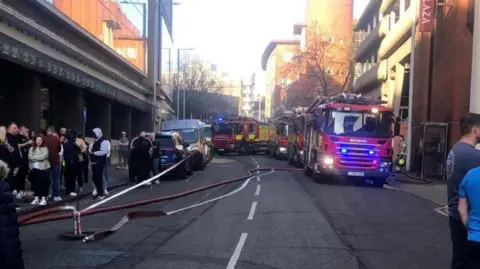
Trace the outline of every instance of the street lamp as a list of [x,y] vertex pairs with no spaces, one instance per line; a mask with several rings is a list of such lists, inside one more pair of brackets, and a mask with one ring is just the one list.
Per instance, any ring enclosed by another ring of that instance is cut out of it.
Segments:
[[[177,51],[177,83],[179,82],[180,76],[180,52],[183,51],[190,51],[195,49],[193,48],[178,48]],[[180,112],[180,90],[178,87],[177,92],[177,114],[178,118],[180,118],[179,115],[180,115],[179,110]],[[183,119],[185,119],[185,89],[183,89]]]
[[168,83],[169,91],[172,91],[171,74],[172,65],[171,58],[171,48],[162,48],[162,50],[167,50],[168,52]]

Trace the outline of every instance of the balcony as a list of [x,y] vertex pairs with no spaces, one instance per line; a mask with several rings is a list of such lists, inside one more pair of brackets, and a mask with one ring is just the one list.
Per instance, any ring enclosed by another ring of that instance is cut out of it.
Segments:
[[370,56],[377,51],[381,41],[387,34],[389,29],[388,16],[387,16],[370,32],[360,44],[356,50],[355,61],[360,62],[367,60],[369,56]]
[[402,17],[398,21],[387,34],[381,43],[380,47],[378,51],[378,56],[380,60],[388,59],[393,53],[396,50],[409,38],[411,34],[412,20],[411,16],[412,11],[412,7],[409,7]]
[[387,67],[387,61],[383,61],[375,65],[359,77],[356,81],[353,87],[353,91],[356,93],[365,93],[378,86],[387,79],[388,70]]

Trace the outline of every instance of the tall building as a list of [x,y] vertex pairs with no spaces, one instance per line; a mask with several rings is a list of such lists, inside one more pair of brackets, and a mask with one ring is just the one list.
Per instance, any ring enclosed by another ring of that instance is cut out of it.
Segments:
[[262,56],[262,69],[266,72],[265,103],[264,114],[266,118],[272,117],[278,109],[280,109],[285,106],[287,94],[287,89],[291,83],[297,79],[298,74],[296,71],[296,58],[301,43],[297,40],[277,40],[269,43]]
[[[305,70],[299,79],[306,82],[300,82],[300,87],[309,87],[308,92],[320,95],[335,95],[345,91],[349,91],[353,80],[353,56],[355,48],[353,42],[353,0],[308,0],[306,13],[305,28],[305,45],[302,56]],[[317,96],[310,95],[311,99]]]
[[333,95],[349,89],[353,80],[353,38],[352,34],[353,24],[353,0],[308,0],[304,24],[294,24],[294,39],[281,41],[272,41],[267,47],[262,57],[262,67],[266,72],[265,117],[274,116],[275,112],[286,108],[308,106],[319,95]]
[[141,33],[126,16],[122,10],[119,1],[115,0],[52,0],[54,6],[93,35],[116,51],[139,69],[145,72],[144,64],[145,62],[144,40]]
[[[460,133],[458,121],[468,112],[470,93],[470,77],[472,57],[472,42],[474,5],[468,0],[454,0],[440,6],[433,1],[385,0],[371,0],[356,24],[355,30],[364,34],[355,56],[356,64],[361,70],[361,75],[356,81],[353,88],[355,92],[365,95],[386,100],[405,123],[402,127],[404,135],[411,134],[410,150],[412,154],[422,135],[422,122],[440,122],[449,124],[447,137],[441,137],[441,141],[448,140],[450,145],[459,139]],[[417,22],[414,26],[413,15],[417,16]],[[407,114],[410,105],[412,115]],[[411,131],[406,127],[411,123]]]

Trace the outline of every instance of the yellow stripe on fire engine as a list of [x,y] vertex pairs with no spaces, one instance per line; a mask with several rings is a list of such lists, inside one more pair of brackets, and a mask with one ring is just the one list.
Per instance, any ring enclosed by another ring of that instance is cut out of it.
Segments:
[[238,140],[242,140],[243,136],[244,135],[235,135],[235,139]]

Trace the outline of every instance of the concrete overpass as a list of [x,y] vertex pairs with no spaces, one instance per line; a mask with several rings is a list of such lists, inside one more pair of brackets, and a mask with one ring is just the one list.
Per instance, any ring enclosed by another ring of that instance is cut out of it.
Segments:
[[78,25],[50,4],[42,0],[6,0],[0,2],[0,69],[4,77],[0,83],[0,123],[5,124],[12,120],[27,125],[32,129],[38,130],[48,125],[64,126],[78,130],[90,130],[95,127],[101,127],[107,137],[116,136],[122,129],[131,134],[151,127],[152,113],[157,113],[158,119],[167,117],[174,112],[171,108],[171,97],[157,86],[157,109],[153,109],[153,88],[150,84],[145,73],[133,65],[97,38]]

